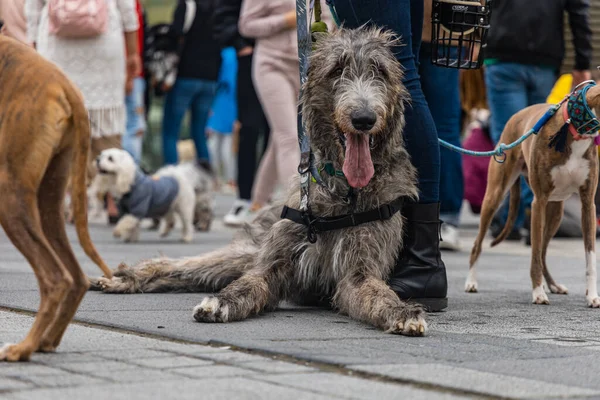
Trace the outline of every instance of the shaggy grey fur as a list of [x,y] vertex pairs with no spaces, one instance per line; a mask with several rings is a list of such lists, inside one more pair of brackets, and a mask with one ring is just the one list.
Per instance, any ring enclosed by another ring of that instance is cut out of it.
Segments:
[[[221,291],[213,297],[207,297],[194,310],[194,319],[203,322],[224,322],[241,320],[267,309],[274,309],[281,300],[303,301],[314,295],[331,300],[331,304],[340,312],[389,332],[411,335],[423,335],[427,327],[421,306],[402,302],[386,283],[402,245],[403,218],[399,212],[389,220],[366,223],[357,227],[320,233],[315,244],[308,243],[305,226],[279,218],[283,205],[277,205],[261,211],[252,223],[239,233],[229,246],[205,255],[181,259],[156,259],[143,261],[132,267],[121,265],[111,280],[99,277],[92,285],[108,293],[121,293],[191,291]],[[371,153],[375,174],[367,186],[357,191],[356,212],[371,210],[402,196],[417,199],[416,172],[410,161],[402,139],[404,104],[409,97],[402,83],[402,70],[391,50],[400,43],[391,32],[373,28],[362,28],[357,30],[344,29],[322,36],[311,56],[308,78],[301,101],[308,134],[317,162],[332,161],[336,169],[341,170],[346,155],[340,135],[371,135]],[[352,212],[350,206],[344,199],[350,189],[344,177],[323,175],[327,188],[311,184],[310,203],[314,214],[320,216],[336,216]],[[366,133],[353,129],[350,116],[353,111],[365,107],[375,112],[377,119],[375,126]],[[300,200],[298,181],[291,186],[286,205],[298,209]]]

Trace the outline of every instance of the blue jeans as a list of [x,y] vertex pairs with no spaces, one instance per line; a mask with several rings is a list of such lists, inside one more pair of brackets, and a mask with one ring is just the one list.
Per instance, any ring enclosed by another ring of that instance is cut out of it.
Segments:
[[403,46],[398,46],[395,50],[396,57],[403,67],[405,74],[403,82],[411,96],[411,104],[406,104],[404,139],[413,164],[418,172],[418,181],[420,196],[420,204],[439,202],[440,161],[440,152],[436,128],[422,89],[418,70],[419,66],[419,61],[418,57],[420,48],[424,14],[424,0],[332,0],[340,20],[348,28],[356,28],[366,23],[384,27],[392,30],[402,37]]
[[176,164],[178,161],[177,144],[179,137],[182,119],[189,108],[191,112],[191,137],[195,145],[198,159],[210,160],[206,139],[205,131],[209,114],[216,93],[218,82],[196,79],[178,78],[166,97],[165,102],[162,128],[163,134],[163,151],[165,164]]
[[134,79],[132,92],[126,96],[125,101],[127,117],[125,134],[122,138],[122,145],[123,149],[130,153],[138,165],[141,161],[143,136],[146,130],[146,124],[144,106],[145,82],[144,78],[139,77]]
[[[494,144],[498,143],[506,123],[515,113],[531,105],[545,102],[557,79],[557,71],[551,68],[513,63],[502,62],[486,66],[485,73],[485,81],[488,101],[491,113],[490,118],[490,133]],[[530,208],[533,200],[533,193],[525,181],[525,178],[521,177],[521,197],[519,211],[514,229],[522,229],[525,216],[525,210]],[[501,225],[505,223],[508,213],[508,201],[505,201],[497,216]]]
[[[436,66],[431,63],[431,44],[424,42],[421,47],[419,72],[421,77],[422,88],[433,117],[439,138],[460,147],[461,121],[461,108],[459,88],[459,70],[455,69]],[[442,167],[440,174],[440,219],[446,223],[458,227],[460,220],[460,214],[464,192],[464,187],[461,154],[440,146],[440,163]],[[451,48],[450,57],[456,57],[458,48]]]

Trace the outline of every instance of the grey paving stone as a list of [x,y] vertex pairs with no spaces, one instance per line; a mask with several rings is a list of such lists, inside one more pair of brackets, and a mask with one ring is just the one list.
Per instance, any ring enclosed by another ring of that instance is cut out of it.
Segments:
[[60,368],[69,371],[77,373],[86,373],[93,372],[99,370],[109,370],[116,371],[121,370],[132,369],[136,368],[136,365],[130,364],[124,362],[116,361],[102,361],[104,362],[92,363],[81,363],[61,364]]
[[227,365],[211,365],[209,366],[197,367],[175,368],[168,371],[171,373],[192,378],[201,379],[207,379],[242,376],[254,375],[260,372]]
[[514,398],[542,398],[552,396],[587,396],[600,395],[600,390],[595,390],[573,386],[549,383],[543,381],[481,371],[438,364],[425,364],[423,365],[381,365],[353,366],[352,369],[418,382],[424,382],[435,385],[495,396],[500,396]]
[[306,400],[323,400],[341,398],[336,396],[323,395],[307,390],[301,390],[274,384],[242,378],[235,378],[231,379],[215,379],[208,385],[206,380],[187,380],[184,386],[178,381],[151,382],[137,383],[125,385],[119,384],[100,385],[91,387],[34,390],[12,394],[14,400],[59,400],[84,398],[88,400],[125,400],[154,398],[164,400],[233,400],[279,400],[283,399]]
[[235,364],[241,367],[269,373],[281,373],[304,372],[313,372],[317,371],[317,369],[303,365],[281,361],[273,360],[269,360],[265,361],[258,361],[246,362]]
[[[160,382],[168,380],[177,380],[182,381],[182,385],[186,379],[184,376],[175,374],[172,372],[175,370],[161,370],[139,369],[132,369],[128,370],[120,370],[116,371],[108,370],[99,370],[88,373],[98,378],[102,378],[114,382],[128,383],[141,382]],[[187,367],[191,369],[195,367]]]
[[58,368],[51,366],[44,365],[33,362],[28,363],[0,363],[0,376],[20,376],[43,375],[51,375],[62,374],[65,372]]
[[0,397],[2,397],[2,392],[7,391],[22,389],[32,388],[33,386],[31,383],[16,379],[7,377],[0,377]]
[[314,391],[329,396],[337,395],[345,398],[360,399],[376,399],[380,400],[387,399],[393,400],[406,398],[413,400],[452,400],[462,398],[462,397],[446,393],[421,389],[408,385],[403,385],[387,383],[330,373],[309,373],[305,374],[291,374],[283,375],[261,376],[256,379],[258,379],[298,388],[309,388]]
[[228,351],[229,352],[209,353],[203,354],[199,354],[199,357],[212,360],[218,362],[234,364],[252,362],[261,362],[270,360],[269,358],[257,355],[240,352]]
[[214,364],[210,361],[195,358],[183,356],[172,356],[170,357],[153,358],[141,359],[136,360],[132,359],[128,360],[128,363],[148,368],[156,369],[173,368],[179,367],[198,366],[204,366]]
[[127,350],[113,350],[98,352],[90,353],[93,357],[111,360],[119,360],[140,359],[151,358],[172,357],[173,353],[151,349],[131,349]]
[[26,379],[35,385],[41,387],[61,387],[84,386],[88,386],[100,384],[105,384],[108,380],[99,378],[76,374],[68,374],[55,375],[43,375],[35,376],[37,375],[28,376]]

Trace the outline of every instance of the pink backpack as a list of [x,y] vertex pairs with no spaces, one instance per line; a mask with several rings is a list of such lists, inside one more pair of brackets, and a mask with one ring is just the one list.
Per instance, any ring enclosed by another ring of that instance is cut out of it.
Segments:
[[48,5],[49,29],[51,34],[61,37],[68,38],[88,38],[100,35],[106,31],[108,20],[108,11],[107,0],[49,0]]

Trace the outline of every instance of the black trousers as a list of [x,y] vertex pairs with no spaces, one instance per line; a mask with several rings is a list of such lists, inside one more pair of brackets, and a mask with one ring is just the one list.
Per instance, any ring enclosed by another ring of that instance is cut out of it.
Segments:
[[[237,179],[239,194],[239,198],[245,200],[250,200],[255,177],[260,159],[265,151],[268,141],[270,130],[260,102],[256,94],[252,78],[252,55],[242,57],[238,57],[237,90],[238,117],[241,127],[239,134],[239,142],[237,160]],[[264,138],[262,149],[258,149],[258,143],[261,136]]]

